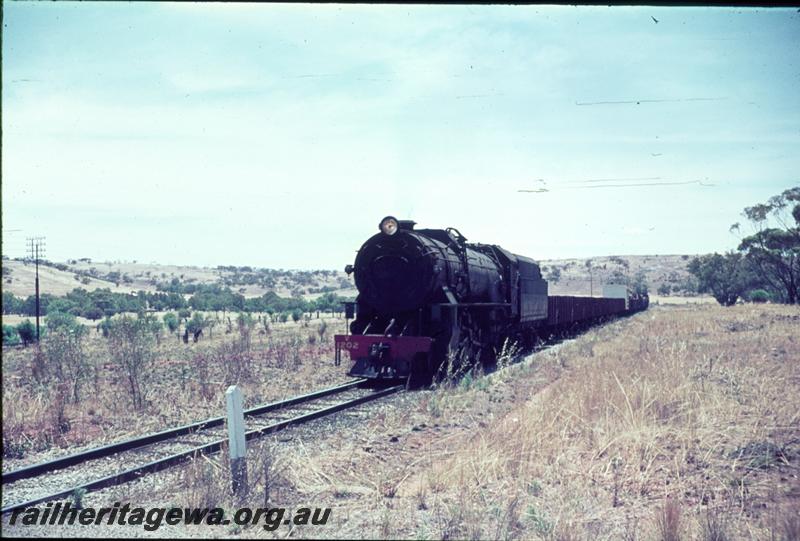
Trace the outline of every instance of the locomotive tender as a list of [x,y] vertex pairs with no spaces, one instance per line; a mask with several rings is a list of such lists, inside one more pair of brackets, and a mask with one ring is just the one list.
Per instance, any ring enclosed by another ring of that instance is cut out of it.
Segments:
[[508,338],[529,347],[535,340],[612,317],[646,309],[648,296],[616,298],[548,296],[548,287],[535,260],[508,252],[499,246],[471,243],[456,229],[414,229],[415,222],[388,216],[379,223],[380,232],[368,239],[358,251],[354,265],[347,265],[345,272],[354,273],[358,296],[355,303],[347,306],[348,317],[356,316],[350,326],[350,335],[335,335],[336,364],[340,364],[343,351],[348,351],[354,364],[348,375],[376,379],[406,379],[421,383],[430,381],[449,359],[463,368],[478,362],[491,366],[497,348]]

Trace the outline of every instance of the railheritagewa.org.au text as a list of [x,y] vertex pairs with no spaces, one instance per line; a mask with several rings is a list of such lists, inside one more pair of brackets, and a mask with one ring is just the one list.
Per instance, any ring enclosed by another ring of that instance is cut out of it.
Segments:
[[68,503],[57,502],[40,507],[19,508],[13,511],[9,520],[9,525],[38,526],[73,525],[77,524],[85,526],[100,525],[115,525],[141,527],[148,531],[158,530],[164,524],[172,526],[183,525],[261,525],[265,530],[274,531],[281,525],[308,525],[323,526],[327,524],[331,513],[331,508],[299,508],[293,511],[283,507],[265,508],[241,507],[229,514],[222,508],[136,507],[118,502],[109,507],[91,507],[77,508]]

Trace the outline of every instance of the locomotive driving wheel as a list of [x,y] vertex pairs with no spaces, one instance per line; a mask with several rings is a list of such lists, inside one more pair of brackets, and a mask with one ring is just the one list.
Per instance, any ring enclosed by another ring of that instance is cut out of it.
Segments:
[[483,341],[483,333],[480,327],[469,312],[465,311],[460,314],[458,336],[456,341],[450,345],[446,359],[440,366],[436,375],[438,381],[448,378],[458,379],[477,364],[482,362],[488,352]]

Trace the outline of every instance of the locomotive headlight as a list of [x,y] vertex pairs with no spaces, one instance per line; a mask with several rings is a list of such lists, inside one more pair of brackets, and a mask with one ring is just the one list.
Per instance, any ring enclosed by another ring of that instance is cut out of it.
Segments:
[[386,216],[380,223],[380,231],[387,235],[392,235],[396,233],[398,229],[398,223],[396,219],[391,216]]

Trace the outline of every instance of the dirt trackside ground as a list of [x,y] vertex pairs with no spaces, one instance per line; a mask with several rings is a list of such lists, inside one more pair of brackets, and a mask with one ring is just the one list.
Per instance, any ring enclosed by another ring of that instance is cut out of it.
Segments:
[[[160,529],[155,535],[273,537],[484,539],[796,539],[800,531],[800,313],[796,306],[748,305],[723,308],[712,304],[657,308],[593,330],[576,339],[530,356],[525,362],[484,378],[469,378],[453,388],[402,395],[382,403],[283,433],[267,445],[250,445],[249,461],[255,486],[244,505],[288,506],[332,507],[328,526],[282,527],[271,533],[260,527],[173,527]],[[199,461],[189,467],[84,498],[87,504],[110,504],[121,499],[140,505],[221,505],[233,510],[224,461]],[[4,519],[5,535],[144,535],[140,528],[77,527],[68,529],[9,527]]]

